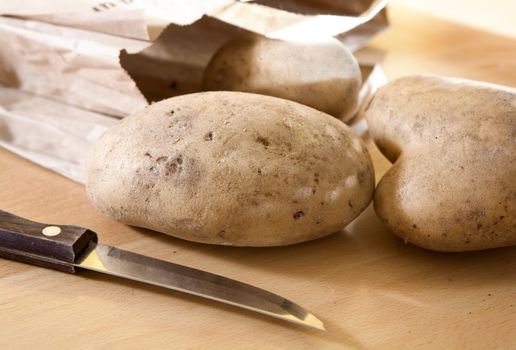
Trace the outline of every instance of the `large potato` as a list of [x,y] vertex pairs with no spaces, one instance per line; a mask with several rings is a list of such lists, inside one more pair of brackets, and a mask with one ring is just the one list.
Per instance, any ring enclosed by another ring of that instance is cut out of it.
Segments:
[[349,120],[357,106],[359,89],[361,84],[361,75],[358,63],[348,49],[336,39],[332,39],[316,43],[296,43],[276,40],[254,35],[246,35],[237,38],[224,45],[213,57],[205,70],[203,82],[204,90],[221,90],[250,92],[274,96],[298,102],[332,115],[345,121]]
[[350,129],[337,119],[297,103],[267,96],[235,92],[208,92],[176,97],[153,104],[127,118],[106,132],[92,149],[87,168],[87,192],[94,205],[104,213],[128,224],[144,227],[193,241],[243,246],[264,246],[285,245],[317,238],[340,230],[363,210],[371,200],[374,188],[373,168],[366,148]]
[[426,248],[442,251],[467,251],[512,245],[516,244],[516,89],[478,82],[435,77],[415,76],[399,79],[380,89],[367,109],[366,116],[372,136],[380,149],[394,164],[381,180],[376,190],[374,201],[376,211],[390,230],[407,241]]

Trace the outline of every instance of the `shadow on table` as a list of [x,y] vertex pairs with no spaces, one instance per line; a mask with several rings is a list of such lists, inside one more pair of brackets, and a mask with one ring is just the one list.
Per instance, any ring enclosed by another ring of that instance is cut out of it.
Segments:
[[[422,269],[442,273],[443,281],[447,281],[449,273],[459,274],[464,268],[468,274],[473,267],[476,272],[476,278],[469,278],[468,283],[485,283],[492,279],[499,280],[502,274],[508,277],[516,277],[510,270],[495,272],[491,270],[499,265],[507,266],[516,263],[516,247],[499,248],[475,252],[453,253],[444,253],[431,251],[407,244],[387,231],[376,216],[371,205],[366,211],[343,231],[313,241],[282,247],[233,247],[210,245],[186,241],[149,230],[140,228],[134,228],[142,234],[180,250],[202,255],[210,255],[222,259],[231,261],[240,266],[254,270],[266,270],[274,275],[298,276],[305,280],[326,282],[330,279],[345,279],[350,276],[335,274],[336,270],[354,275],[353,271],[360,270],[360,276],[353,276],[360,280],[374,281],[375,274],[389,270],[395,272],[400,269],[417,273]],[[382,269],[366,269],[366,267],[381,265]]]

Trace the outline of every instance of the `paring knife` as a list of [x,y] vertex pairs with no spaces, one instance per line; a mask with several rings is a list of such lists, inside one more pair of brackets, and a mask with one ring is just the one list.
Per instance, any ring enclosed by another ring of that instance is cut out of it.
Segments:
[[321,330],[325,330],[323,323],[312,314],[300,306],[282,297],[262,289],[218,275],[141,255],[109,246],[98,244],[96,233],[86,228],[68,225],[48,225],[28,220],[0,210],[0,257],[50,268],[74,274],[76,268],[91,270],[199,296],[250,310]]

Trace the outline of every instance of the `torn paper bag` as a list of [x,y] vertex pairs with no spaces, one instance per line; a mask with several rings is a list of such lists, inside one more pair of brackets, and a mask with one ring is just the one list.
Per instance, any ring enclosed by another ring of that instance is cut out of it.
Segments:
[[[386,25],[384,1],[365,0],[325,2],[308,1],[279,1],[268,3],[221,1],[161,1],[157,0],[113,1],[116,6],[100,6],[101,2],[88,0],[67,1],[57,0],[33,1],[0,1],[0,12],[17,18],[0,16],[0,83],[86,109],[118,117],[124,117],[152,101],[188,92],[199,91],[200,76],[210,58],[220,46],[235,36],[250,31],[274,37],[294,40],[312,35],[321,36],[335,35],[351,48],[356,49],[365,43],[366,39]],[[141,16],[127,16],[134,28],[158,28],[162,34],[154,44],[133,33],[125,21],[120,22],[120,16],[128,11],[141,11]],[[91,25],[87,28],[97,32],[77,28],[87,21]],[[43,20],[67,25],[46,24]],[[118,60],[122,51],[122,66]],[[68,22],[61,21],[65,16]]]
[[[214,53],[225,43],[238,35],[253,32],[271,37],[292,40],[300,38],[334,36],[353,50],[363,47],[369,37],[387,25],[383,0],[319,1],[310,0],[246,1],[224,0],[113,0],[109,1],[77,0],[22,0],[18,1],[0,0],[0,40],[0,83],[4,85],[0,92],[0,145],[41,165],[82,183],[83,166],[90,147],[109,125],[154,101],[173,96],[200,91],[203,72]],[[361,65],[364,81],[360,96],[363,103],[384,78],[374,60]],[[364,132],[364,124],[358,115],[353,122],[356,132]]]

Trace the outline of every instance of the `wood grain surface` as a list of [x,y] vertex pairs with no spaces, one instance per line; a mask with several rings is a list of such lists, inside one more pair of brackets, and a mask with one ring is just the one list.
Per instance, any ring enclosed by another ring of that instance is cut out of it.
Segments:
[[[389,234],[382,226],[371,207],[344,231],[312,242],[282,248],[232,248],[191,243],[146,230],[128,227],[103,216],[89,204],[82,186],[22,159],[4,150],[0,150],[0,208],[37,221],[85,226],[97,232],[102,243],[224,275],[273,291],[302,305],[322,319],[329,330],[325,333],[308,329],[195,297],[85,271],[74,275],[0,259],[0,349],[328,349],[508,349],[516,345],[516,247],[461,254],[434,253],[406,244]],[[516,86],[516,40],[451,23],[393,6],[390,12],[392,27],[371,41],[371,47],[387,51],[383,67],[390,78],[415,73],[433,73],[488,81]],[[390,165],[369,142],[379,179]]]

